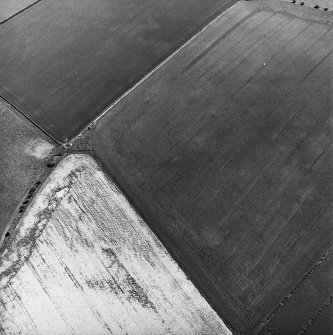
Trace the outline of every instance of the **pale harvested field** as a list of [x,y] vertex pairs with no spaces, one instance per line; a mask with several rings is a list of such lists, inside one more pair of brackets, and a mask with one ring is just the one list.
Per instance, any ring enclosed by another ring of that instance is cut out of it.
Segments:
[[113,334],[151,335],[161,334],[188,335],[197,334],[231,334],[220,319],[192,284],[151,231],[112,182],[105,175],[89,155],[72,155],[65,158],[45,182],[24,215],[0,259],[0,334],[25,334],[29,335],[72,334],[84,335]]

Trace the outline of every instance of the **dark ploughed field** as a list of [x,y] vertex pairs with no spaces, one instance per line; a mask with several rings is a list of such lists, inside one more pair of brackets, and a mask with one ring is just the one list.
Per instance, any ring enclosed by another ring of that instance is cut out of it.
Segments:
[[[93,137],[95,153],[187,273],[234,331],[250,334],[270,315],[271,324],[262,332],[268,333],[269,329],[279,330],[290,315],[286,310],[289,304],[294,304],[295,334],[302,329],[331,294],[332,271],[322,271],[320,289],[322,294],[316,294],[316,279],[306,285],[313,287],[312,304],[304,305],[297,293],[302,291],[304,281],[330,262],[321,262],[311,274],[307,274],[327,251],[332,243],[332,154],[331,119],[332,107],[330,82],[332,78],[333,17],[326,12],[275,1],[241,2],[212,24],[99,120]],[[297,308],[304,306],[305,314],[297,321]],[[282,300],[285,304],[279,310],[275,309]],[[275,318],[280,318],[280,322],[273,323]],[[285,299],[293,291],[292,297]]]
[[[51,136],[60,142],[64,142],[75,135],[124,92],[218,14],[233,4],[237,0],[170,0],[166,1],[152,0],[79,0],[43,0],[2,25],[0,31],[0,94]],[[11,5],[23,5],[24,1],[13,1]],[[9,14],[8,0],[5,0],[4,7]]]

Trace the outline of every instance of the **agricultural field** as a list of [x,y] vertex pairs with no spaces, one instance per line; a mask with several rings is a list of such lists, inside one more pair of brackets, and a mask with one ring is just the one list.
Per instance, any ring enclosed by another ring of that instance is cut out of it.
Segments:
[[210,20],[236,2],[236,0],[211,0],[207,1],[179,0],[158,1],[144,0],[137,1],[129,0],[106,1],[102,0],[59,0],[55,1],[43,0],[1,25],[0,34],[0,94],[58,142],[66,142],[74,136],[117,98],[210,21]]
[[314,262],[322,256],[332,244],[332,196],[331,153],[332,147],[330,114],[332,107],[330,99],[332,74],[332,17],[313,9],[270,1],[239,3],[219,18],[117,104],[98,121],[93,138],[93,148],[97,156],[133,202],[146,220],[224,319],[238,331],[246,334],[255,329],[298,284]]
[[0,334],[31,334],[230,335],[332,335],[333,325],[332,134],[333,90],[333,0],[254,0],[249,1],[223,0],[94,0],[2,0],[0,4],[0,285]]

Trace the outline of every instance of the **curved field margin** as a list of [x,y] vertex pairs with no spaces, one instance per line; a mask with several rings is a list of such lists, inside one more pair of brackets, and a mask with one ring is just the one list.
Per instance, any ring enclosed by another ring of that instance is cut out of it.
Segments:
[[0,3],[0,25],[3,24],[9,20],[17,15],[21,14],[22,12],[42,0],[1,0]]

